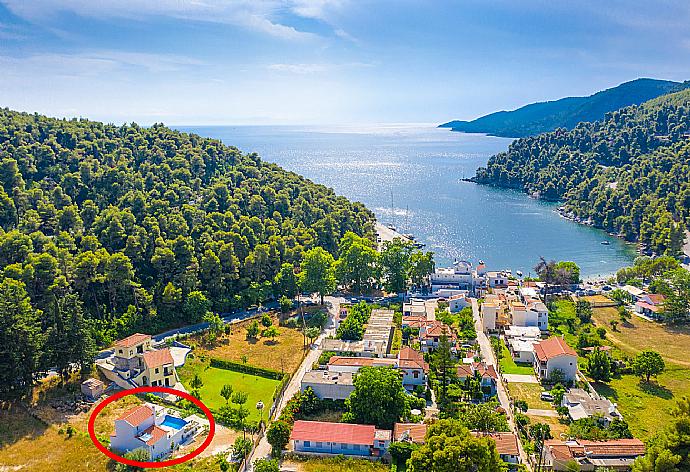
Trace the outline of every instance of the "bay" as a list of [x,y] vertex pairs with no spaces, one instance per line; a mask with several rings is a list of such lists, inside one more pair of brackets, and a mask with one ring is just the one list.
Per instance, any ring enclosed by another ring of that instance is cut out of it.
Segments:
[[556,205],[535,200],[520,192],[477,185],[461,179],[473,176],[477,167],[485,165],[491,155],[506,150],[512,139],[473,134],[455,133],[429,125],[392,124],[365,126],[228,126],[176,127],[181,130],[219,139],[246,152],[256,152],[264,159],[332,188],[349,199],[360,201],[373,211],[381,222],[394,224],[400,232],[411,233],[435,253],[437,266],[450,265],[454,260],[485,261],[489,269],[509,269],[529,275],[540,256],[557,260],[572,260],[580,265],[583,277],[609,274],[631,263],[635,255],[634,247],[602,231],[565,220],[556,213]]

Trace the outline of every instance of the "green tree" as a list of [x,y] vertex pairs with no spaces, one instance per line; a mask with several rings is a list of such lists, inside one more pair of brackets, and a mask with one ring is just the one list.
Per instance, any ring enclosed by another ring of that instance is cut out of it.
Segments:
[[271,326],[265,329],[262,334],[263,336],[268,338],[272,341],[274,341],[277,336],[279,336],[280,332],[276,325],[272,325]]
[[259,459],[254,461],[253,468],[254,472],[279,472],[280,468],[278,459],[267,459]]
[[265,327],[270,327],[271,325],[272,327],[273,321],[271,317],[268,313],[264,313],[262,316],[261,320],[261,324]]
[[609,382],[611,379],[611,361],[609,355],[604,351],[595,348],[595,350],[589,355],[587,360],[588,372],[591,378],[599,382]]
[[184,304],[184,311],[188,321],[191,323],[196,323],[202,321],[211,308],[211,303],[203,293],[199,291],[193,291],[188,294]]
[[200,398],[199,390],[203,387],[204,383],[199,375],[195,373],[194,376],[190,382],[190,386],[193,392],[193,394],[196,398]]
[[667,273],[669,292],[663,306],[663,314],[666,319],[671,322],[681,322],[690,319],[690,272],[682,268]]
[[633,369],[636,374],[644,377],[646,382],[649,383],[651,377],[656,376],[665,370],[665,363],[662,356],[658,352],[651,350],[644,350],[637,355],[633,362]]
[[450,407],[450,400],[448,397],[448,387],[456,379],[457,375],[455,365],[455,361],[451,350],[451,346],[447,335],[444,334],[440,336],[438,345],[431,357],[431,365],[435,372],[439,386],[439,406],[442,412],[446,410]]
[[580,320],[582,324],[591,323],[592,313],[591,303],[585,300],[578,300],[576,303],[576,315]]
[[495,442],[491,439],[484,437],[474,437],[458,420],[446,419],[434,423],[428,428],[424,444],[412,453],[407,465],[407,471],[412,472],[502,472],[507,470],[497,451]]
[[259,334],[260,330],[258,321],[254,320],[247,326],[246,330],[247,334],[247,338],[254,339],[256,339]]
[[45,351],[46,365],[55,367],[65,380],[74,366],[78,366],[83,371],[90,370],[96,350],[91,331],[84,318],[84,310],[81,301],[77,295],[69,293],[56,298],[50,308],[51,319],[47,332],[47,339]]
[[233,393],[233,386],[229,384],[226,384],[222,386],[220,393],[221,397],[225,398],[226,404],[227,404]]
[[204,322],[208,323],[208,336],[210,341],[214,342],[218,335],[224,332],[225,328],[225,324],[221,317],[216,313],[212,312],[208,312],[204,315],[203,320]]
[[[151,461],[151,458],[149,452],[143,448],[137,448],[123,455],[124,458],[131,460],[143,462],[147,462]],[[145,468],[134,466],[127,465],[120,462],[117,462],[115,465],[113,470],[116,472],[137,472],[146,470]]]
[[266,433],[267,440],[272,447],[273,452],[272,453],[274,457],[279,457],[282,450],[286,447],[289,442],[292,429],[291,425],[285,421],[279,419],[271,423]]
[[633,472],[678,472],[690,470],[690,435],[688,431],[690,427],[690,399],[683,397],[671,412],[671,418],[667,427],[658,433],[648,442],[646,454],[636,460],[633,466]]
[[238,436],[235,440],[233,447],[233,454],[237,457],[243,459],[247,457],[250,452],[252,448],[252,442],[244,437],[240,437]]
[[249,410],[245,406],[248,399],[248,393],[241,391],[234,391],[231,397],[231,402],[237,406],[235,411],[235,415],[242,430],[243,434],[243,438],[246,437],[245,422],[246,419],[249,415]]
[[5,279],[0,282],[0,347],[0,398],[7,399],[14,399],[23,396],[29,389],[33,382],[34,376],[38,370],[44,339],[41,333],[40,315],[31,305],[23,283],[12,279]]
[[317,337],[320,335],[321,331],[318,327],[312,326],[314,327],[309,327],[305,330],[305,334],[308,339],[309,339],[311,345]]
[[435,271],[434,253],[430,251],[424,252],[416,250],[411,253],[410,258],[409,277],[412,285],[423,290],[425,293],[428,288],[430,275]]
[[279,300],[279,304],[281,313],[285,313],[289,312],[292,308],[293,307],[293,303],[292,299],[291,299],[286,296],[281,296]]
[[380,428],[391,429],[394,423],[399,421],[409,410],[407,395],[402,385],[402,380],[398,371],[388,367],[363,367],[359,371],[354,381],[354,390],[346,400],[345,405],[347,412],[343,417],[349,422],[373,424]]
[[390,293],[401,293],[407,290],[408,275],[410,268],[410,257],[412,250],[412,246],[396,237],[393,241],[384,241],[380,257],[379,264],[385,290]]
[[281,266],[279,271],[274,280],[275,291],[276,295],[284,296],[290,299],[297,295],[299,289],[298,284],[298,279],[295,273],[295,270],[292,264],[284,263]]
[[347,286],[355,293],[359,294],[370,291],[373,282],[377,276],[377,271],[378,253],[370,240],[361,237],[350,231],[345,233],[339,244],[339,252],[340,256],[336,263],[336,274],[340,284]]
[[321,247],[316,247],[306,252],[303,258],[300,275],[299,284],[302,289],[308,292],[317,292],[320,296],[322,306],[324,302],[324,296],[334,291],[336,287],[336,282],[333,256]]

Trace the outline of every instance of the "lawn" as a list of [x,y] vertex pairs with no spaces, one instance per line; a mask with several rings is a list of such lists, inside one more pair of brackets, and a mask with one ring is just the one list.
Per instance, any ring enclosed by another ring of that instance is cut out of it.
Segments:
[[375,462],[365,459],[361,459],[338,457],[332,458],[317,458],[305,460],[297,460],[293,459],[284,461],[283,467],[294,468],[301,472],[385,472],[390,470],[388,466],[380,462]]
[[508,348],[503,340],[501,340],[502,349],[501,358],[499,362],[501,371],[504,374],[534,375],[534,368],[531,364],[521,363],[516,363],[513,359]]
[[[243,322],[233,325],[231,334],[222,336],[211,346],[203,344],[201,337],[195,337],[191,339],[197,345],[196,354],[206,354],[212,357],[241,363],[245,355],[249,364],[260,367],[282,372],[292,373],[297,370],[304,357],[303,345],[304,341],[302,333],[299,329],[279,327],[280,335],[272,341],[266,338],[252,339],[247,339],[246,327],[250,322]],[[275,325],[277,318],[273,317]]]
[[597,325],[607,328],[607,337],[615,346],[628,355],[634,355],[645,349],[652,349],[659,352],[667,361],[690,368],[690,361],[688,357],[690,342],[690,328],[681,326],[673,327],[656,322],[648,321],[633,315],[628,323],[619,323],[615,332],[611,329],[610,320],[620,320],[617,308],[598,308],[593,310],[593,319]]
[[559,439],[562,433],[567,433],[569,428],[568,425],[561,423],[557,417],[540,416],[532,415],[527,415],[530,419],[530,424],[543,423],[549,425],[551,433],[553,438]]
[[667,371],[658,376],[658,383],[644,384],[638,376],[627,375],[614,379],[608,384],[593,384],[596,390],[618,405],[620,411],[628,423],[633,434],[637,437],[645,439],[660,431],[667,425],[670,418],[670,411],[683,396],[690,396],[690,369],[683,368],[675,365],[667,365]]
[[207,364],[196,359],[191,359],[185,366],[178,371],[183,384],[190,391],[189,383],[196,372],[202,379],[203,385],[200,390],[201,400],[211,411],[216,411],[227,402],[220,394],[222,386],[228,384],[233,386],[234,391],[242,391],[248,393],[248,400],[245,406],[250,410],[249,420],[259,421],[260,414],[255,406],[260,399],[266,407],[263,413],[265,420],[268,410],[273,402],[273,396],[279,381],[262,377],[211,367]]
[[522,383],[510,382],[506,384],[511,395],[516,400],[522,400],[526,401],[529,409],[553,409],[553,405],[550,403],[540,399],[541,392],[544,390],[540,384],[534,383]]

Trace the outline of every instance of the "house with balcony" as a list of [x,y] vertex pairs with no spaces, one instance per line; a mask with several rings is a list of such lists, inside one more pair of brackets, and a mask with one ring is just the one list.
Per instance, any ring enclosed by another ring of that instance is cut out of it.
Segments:
[[323,455],[334,455],[369,456],[380,457],[388,450],[392,437],[392,431],[379,429],[372,425],[353,424],[298,420],[294,423],[290,438],[295,452]]
[[491,397],[496,395],[497,389],[498,375],[493,365],[482,362],[475,362],[471,364],[459,364],[457,367],[457,377],[460,382],[464,382],[468,379],[475,378],[475,377],[480,379],[480,384],[484,397],[485,402]]
[[534,344],[534,366],[535,372],[538,378],[543,381],[549,379],[557,369],[563,373],[565,382],[574,382],[576,378],[578,366],[577,364],[578,356],[574,349],[569,346],[562,337],[553,337],[540,341]]
[[408,390],[413,390],[418,386],[426,386],[427,374],[429,370],[429,366],[424,360],[424,355],[408,346],[403,346],[398,353],[398,358],[397,367],[403,374],[403,386]]
[[179,390],[184,390],[177,374],[173,357],[168,347],[158,349],[153,347],[151,335],[136,333],[115,343],[112,353],[109,357],[97,360],[96,364],[105,377],[114,382],[122,388],[126,389],[144,386],[161,386],[175,388]]
[[152,461],[167,457],[181,445],[188,443],[195,435],[201,431],[201,427],[190,418],[184,419],[174,415],[166,408],[149,403],[130,408],[115,421],[115,433],[110,436],[110,446],[113,451],[119,454],[124,454],[139,448],[147,451]]

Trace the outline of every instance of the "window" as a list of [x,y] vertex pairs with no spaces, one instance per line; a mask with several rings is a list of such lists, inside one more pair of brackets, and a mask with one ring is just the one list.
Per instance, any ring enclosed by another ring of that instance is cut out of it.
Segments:
[[316,443],[316,447],[319,448],[323,446],[322,442],[317,441]]
[[156,368],[155,371],[156,374],[160,373],[159,372],[159,368]]
[[413,376],[416,380],[419,376],[419,372],[415,370],[414,372],[413,370]]
[[349,449],[349,447],[350,445],[346,443],[345,443],[341,446],[344,446],[341,448],[345,450]]
[[310,441],[306,440],[304,442],[304,447],[311,447]]

